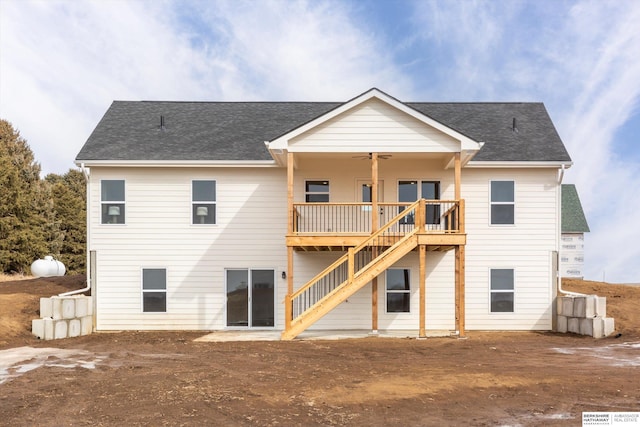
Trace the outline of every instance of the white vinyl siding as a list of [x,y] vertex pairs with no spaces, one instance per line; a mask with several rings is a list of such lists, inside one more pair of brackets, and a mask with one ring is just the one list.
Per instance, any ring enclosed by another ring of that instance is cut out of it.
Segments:
[[[551,261],[553,251],[557,250],[559,233],[558,203],[559,199],[559,188],[556,169],[468,169],[463,170],[462,196],[466,202],[466,230],[467,234],[466,257],[466,328],[472,330],[549,330],[552,325],[551,313],[554,281]],[[489,312],[490,268],[516,269],[517,273],[517,296],[515,300],[514,313],[510,313],[507,324],[504,316]],[[490,224],[490,209],[487,209],[491,180],[513,181],[516,189],[515,198],[517,209],[517,224],[507,227],[495,227]]]
[[[286,271],[287,259],[283,237],[286,233],[286,190],[286,171],[274,168],[224,168],[213,171],[207,168],[161,168],[123,169],[94,167],[91,172],[91,188],[100,188],[100,180],[124,177],[127,183],[127,227],[100,227],[100,191],[90,190],[90,250],[95,250],[97,258],[97,330],[173,329],[208,330],[225,328],[224,268],[276,268],[276,295],[286,295],[286,279],[281,278],[279,272]],[[218,227],[202,229],[191,225],[191,180],[208,179],[215,175],[217,183]],[[165,313],[143,313],[140,280],[141,268],[166,268],[171,272],[167,295],[169,310]],[[282,327],[283,305],[277,304],[276,327]]]
[[408,115],[381,101],[372,99],[357,106],[350,110],[295,138],[290,142],[289,151],[294,152],[399,152],[454,152],[460,150],[460,142],[436,129]]

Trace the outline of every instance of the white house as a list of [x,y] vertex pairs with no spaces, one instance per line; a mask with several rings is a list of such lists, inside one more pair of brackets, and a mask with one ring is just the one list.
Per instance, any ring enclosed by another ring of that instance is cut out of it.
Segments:
[[75,160],[87,173],[89,261],[96,330],[172,330],[276,329],[287,340],[308,329],[412,330],[423,336],[434,330],[463,334],[467,330],[551,330],[560,240],[561,173],[572,162],[542,103],[405,103],[374,88],[346,102],[113,102]]
[[561,191],[561,237],[560,260],[560,275],[564,278],[584,278],[584,233],[590,231],[575,184],[562,184]]

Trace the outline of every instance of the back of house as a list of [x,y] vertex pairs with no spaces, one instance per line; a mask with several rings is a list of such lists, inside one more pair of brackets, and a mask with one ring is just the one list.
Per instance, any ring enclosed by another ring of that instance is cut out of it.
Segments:
[[88,250],[96,330],[187,330],[262,329],[282,331],[283,339],[291,339],[306,330],[387,330],[414,331],[422,336],[439,330],[462,334],[467,330],[551,330],[560,243],[561,176],[572,162],[542,103],[405,103],[379,90],[372,89],[345,102],[113,102],[75,160],[87,173]]

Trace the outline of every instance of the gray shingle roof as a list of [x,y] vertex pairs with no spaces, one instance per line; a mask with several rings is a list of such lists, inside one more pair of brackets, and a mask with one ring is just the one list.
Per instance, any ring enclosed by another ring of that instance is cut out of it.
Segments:
[[[114,101],[98,124],[77,156],[76,161],[106,160],[271,160],[263,141],[270,141],[338,107],[343,103],[305,102],[171,102],[149,101]],[[410,107],[475,140],[486,144],[473,160],[494,161],[571,161],[542,103],[405,103]],[[160,116],[164,117],[165,130],[160,129]],[[514,133],[512,126],[515,117],[518,131]]]
[[562,233],[581,233],[590,231],[579,197],[576,187],[572,184],[563,184],[561,187],[561,202],[562,216],[561,229]]

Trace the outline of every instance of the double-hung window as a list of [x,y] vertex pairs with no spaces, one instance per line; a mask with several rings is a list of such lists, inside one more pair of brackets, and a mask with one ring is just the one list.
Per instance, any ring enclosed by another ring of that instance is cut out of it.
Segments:
[[402,269],[395,268],[386,270],[386,313],[406,313],[410,312],[410,269]]
[[311,180],[305,182],[305,202],[310,203],[325,203],[329,202],[329,181]]
[[490,299],[491,313],[510,312],[514,312],[515,287],[514,284],[514,269],[490,269]]
[[142,268],[142,300],[143,312],[167,312],[167,274],[165,268]]
[[192,183],[192,224],[216,224],[216,180],[194,180]]
[[101,180],[101,224],[125,224],[125,180]]
[[511,225],[515,224],[515,190],[514,181],[491,181],[490,185],[491,217],[491,225]]

